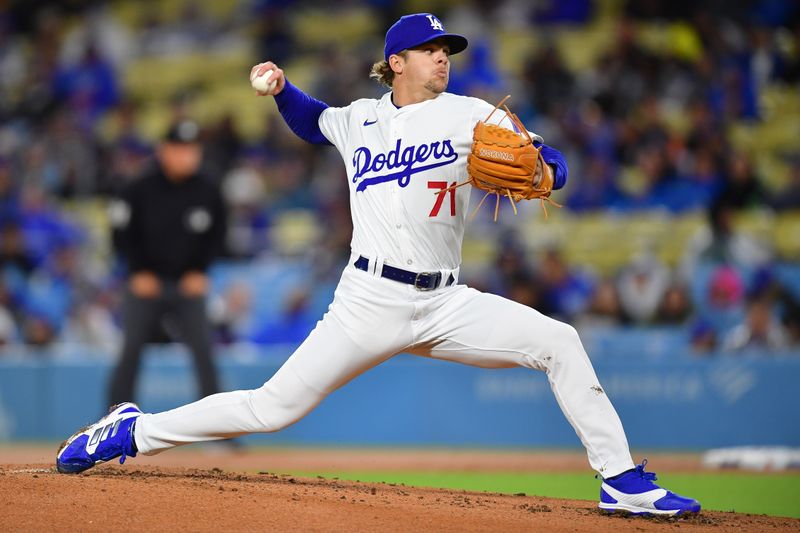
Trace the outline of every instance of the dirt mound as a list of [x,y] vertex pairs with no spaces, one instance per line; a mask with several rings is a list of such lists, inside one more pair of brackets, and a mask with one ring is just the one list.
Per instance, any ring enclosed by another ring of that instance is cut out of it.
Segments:
[[206,470],[144,466],[102,465],[81,475],[60,475],[48,464],[0,466],[0,523],[15,531],[59,531],[64,530],[103,531],[238,531],[262,529],[285,531],[568,531],[673,531],[677,526],[682,531],[798,531],[800,520],[730,513],[704,512],[698,516],[678,519],[624,518],[599,514],[595,502],[409,487],[401,485],[361,483],[319,478],[307,479],[269,473],[245,474],[214,469]]

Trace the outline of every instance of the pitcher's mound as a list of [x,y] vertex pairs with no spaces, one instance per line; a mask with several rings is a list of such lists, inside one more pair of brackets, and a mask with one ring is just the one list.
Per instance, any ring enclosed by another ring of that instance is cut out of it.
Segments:
[[621,531],[704,531],[798,531],[800,520],[729,513],[703,512],[697,516],[675,519],[647,519],[604,515],[597,510],[595,502],[409,487],[400,485],[348,482],[331,479],[305,479],[268,473],[242,474],[215,469],[203,470],[149,466],[137,468],[113,464],[103,465],[79,475],[59,475],[51,465],[0,465],[0,522],[13,531],[246,531],[259,530],[282,531]]

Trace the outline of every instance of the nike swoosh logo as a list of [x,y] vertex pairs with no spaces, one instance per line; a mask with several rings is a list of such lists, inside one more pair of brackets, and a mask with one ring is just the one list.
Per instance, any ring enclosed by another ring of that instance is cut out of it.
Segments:
[[377,119],[373,121],[365,120],[363,124],[364,126],[368,126],[377,123],[378,120]]

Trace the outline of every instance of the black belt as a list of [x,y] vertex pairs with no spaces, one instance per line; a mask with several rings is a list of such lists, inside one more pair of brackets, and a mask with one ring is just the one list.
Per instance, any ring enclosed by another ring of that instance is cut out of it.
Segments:
[[[422,272],[418,273],[405,270],[384,264],[381,273],[381,277],[395,281],[411,285],[420,290],[426,291],[438,288],[442,279],[442,272]],[[358,269],[364,271],[368,271],[369,259],[361,256],[353,264]],[[449,286],[453,284],[455,280],[454,276],[450,274],[445,286]]]

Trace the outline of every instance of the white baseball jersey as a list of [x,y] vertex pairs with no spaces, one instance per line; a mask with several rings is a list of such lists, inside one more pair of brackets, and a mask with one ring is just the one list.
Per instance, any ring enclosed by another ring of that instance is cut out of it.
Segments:
[[[431,100],[398,108],[392,103],[390,91],[380,99],[360,99],[345,107],[324,109],[318,121],[323,134],[340,152],[346,165],[350,191],[350,203],[354,229],[351,248],[356,253],[413,271],[455,270],[460,264],[462,243],[471,185],[440,194],[436,192],[467,180],[466,161],[471,148],[474,125],[492,112],[494,106],[480,99],[443,93]],[[498,124],[505,119],[505,111],[497,110],[489,121]]]

